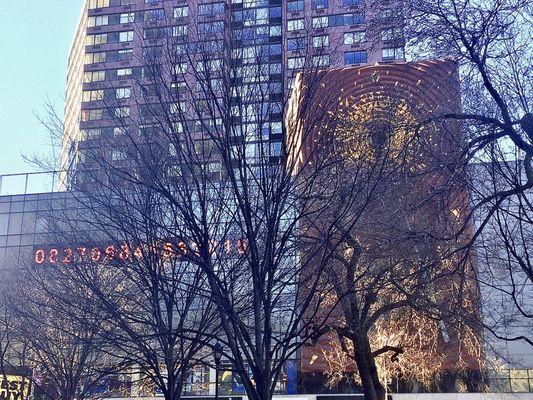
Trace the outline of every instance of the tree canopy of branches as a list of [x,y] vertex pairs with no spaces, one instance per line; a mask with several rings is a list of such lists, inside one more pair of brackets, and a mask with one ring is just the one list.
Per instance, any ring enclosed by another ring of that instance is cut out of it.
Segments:
[[[446,154],[448,162],[456,166],[460,151],[455,145],[461,134],[458,124],[419,124],[432,114],[435,99],[441,109],[457,108],[457,87],[453,62],[440,62],[431,66],[411,65],[362,68],[357,75],[356,89],[345,90],[354,86],[354,78],[343,72],[330,72],[327,91],[308,94],[312,108],[301,114],[329,114],[305,140],[305,146],[322,147],[315,156],[335,159],[327,176],[328,182],[337,182],[328,194],[328,211],[313,229],[315,237],[327,239],[334,255],[326,270],[334,318],[320,331],[331,333],[340,340],[332,351],[324,351],[332,384],[355,369],[367,399],[383,399],[385,395],[384,381],[394,375],[427,383],[433,373],[433,380],[445,373],[479,370],[481,351],[479,332],[457,316],[455,308],[475,314],[478,310],[477,288],[472,279],[463,279],[456,272],[463,253],[459,251],[469,239],[469,234],[459,235],[462,225],[460,214],[468,205],[463,185],[451,184],[446,170],[434,158],[434,154]],[[406,366],[423,353],[422,348],[443,361],[408,372]],[[431,334],[417,335],[417,320],[432,321],[436,329]],[[417,67],[425,71],[425,89],[416,82]],[[400,78],[408,71],[414,76],[410,85]],[[438,79],[439,67],[452,73]],[[382,361],[388,353],[397,364]],[[401,320],[412,312],[417,318]],[[299,90],[306,92],[304,74],[303,85]],[[317,181],[317,185],[328,185],[322,181]],[[440,93],[431,92],[438,86]]]
[[[453,57],[460,65],[462,108],[457,112],[438,115],[436,119],[461,121],[465,134],[464,157],[467,162],[484,166],[472,166],[469,188],[474,202],[464,227],[475,225],[475,230],[471,244],[480,253],[478,258],[480,271],[475,277],[483,288],[494,291],[488,297],[502,296],[514,305],[513,309],[492,309],[490,316],[512,314],[524,318],[517,326],[525,324],[531,326],[531,303],[521,295],[531,292],[531,224],[531,198],[533,183],[532,69],[531,65],[532,11],[530,2],[519,0],[449,0],[443,1],[407,0],[402,6],[407,45],[413,58]],[[514,340],[524,339],[531,344],[531,336],[523,331],[502,333],[510,324],[488,321],[478,321],[499,337]],[[489,242],[498,248],[488,259],[484,250]]]
[[81,212],[64,214],[57,236],[65,246],[90,235],[91,243],[110,241],[114,243],[113,255],[93,255],[86,244],[86,254],[76,250],[71,262],[56,271],[75,293],[94,307],[86,312],[102,316],[103,337],[120,350],[116,356],[129,358],[170,400],[180,397],[184,374],[194,361],[210,362],[199,356],[217,340],[223,345],[222,353],[240,379],[250,399],[270,399],[288,362],[307,339],[309,328],[302,314],[314,315],[319,308],[316,287],[322,283],[321,272],[332,252],[319,242],[313,251],[323,260],[319,266],[314,262],[312,275],[303,275],[307,258],[300,258],[301,219],[318,220],[328,202],[315,206],[322,193],[313,183],[327,169],[317,162],[303,180],[295,168],[296,160],[288,161],[287,153],[298,153],[299,143],[284,142],[285,128],[283,121],[285,70],[272,70],[268,46],[256,45],[251,52],[219,32],[205,32],[193,44],[166,35],[156,38],[162,47],[147,49],[138,61],[143,73],[133,78],[130,100],[104,97],[102,108],[114,127],[112,135],[87,136],[78,144],[79,160],[71,186],[75,191],[72,201]]

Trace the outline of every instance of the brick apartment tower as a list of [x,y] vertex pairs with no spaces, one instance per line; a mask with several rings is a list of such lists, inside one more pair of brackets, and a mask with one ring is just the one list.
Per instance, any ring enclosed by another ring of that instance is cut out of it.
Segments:
[[[65,186],[72,182],[74,173],[80,165],[88,162],[81,149],[105,137],[110,148],[105,154],[111,162],[122,159],[119,151],[113,148],[113,137],[121,135],[115,119],[106,110],[111,102],[117,104],[121,114],[126,114],[139,126],[142,122],[142,114],[135,110],[144,101],[140,92],[143,79],[143,55],[160,44],[162,35],[183,46],[212,40],[215,35],[228,37],[235,49],[241,49],[243,54],[254,48],[267,49],[270,72],[264,79],[272,85],[272,106],[282,110],[295,74],[305,63],[323,68],[400,60],[404,59],[402,30],[392,16],[397,15],[393,1],[355,0],[234,0],[229,1],[197,0],[85,0],[69,57],[64,138],[62,148],[62,167]],[[270,126],[266,128],[274,152],[281,149],[283,116],[281,111],[270,119]],[[162,65],[163,71],[172,69],[173,65]],[[131,101],[136,96],[142,100]]]

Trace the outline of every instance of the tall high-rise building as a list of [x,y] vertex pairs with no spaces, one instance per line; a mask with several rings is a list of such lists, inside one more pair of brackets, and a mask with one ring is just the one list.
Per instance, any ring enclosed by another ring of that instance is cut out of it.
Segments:
[[[241,74],[241,84],[259,84],[268,86],[270,117],[254,128],[269,140],[269,151],[275,155],[281,151],[283,111],[283,102],[287,97],[295,72],[308,67],[323,68],[400,60],[404,58],[402,32],[393,18],[398,14],[393,1],[354,0],[85,0],[69,58],[65,127],[62,156],[62,170],[75,172],[79,165],[88,162],[83,150],[85,143],[104,137],[112,139],[105,142],[110,148],[104,155],[110,162],[123,160],[124,156],[119,149],[113,148],[113,137],[119,136],[124,126],[125,117],[142,129],[144,115],[143,104],[161,101],[149,81],[154,78],[154,68],[147,68],[146,64],[165,53],[173,55],[160,63],[161,76],[169,74],[169,85],[178,91],[188,85],[176,77],[177,71],[194,62],[191,53],[198,59],[198,48],[206,55],[214,69],[222,69],[215,61],[231,61],[233,69]],[[244,78],[242,74],[258,74],[253,80]],[[259,96],[261,102],[265,103],[265,96]]]

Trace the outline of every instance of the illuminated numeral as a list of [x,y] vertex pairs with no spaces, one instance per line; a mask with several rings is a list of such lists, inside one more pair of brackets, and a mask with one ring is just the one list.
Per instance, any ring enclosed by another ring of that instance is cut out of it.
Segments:
[[37,264],[43,264],[45,261],[46,256],[45,255],[45,251],[41,249],[40,249],[35,252],[35,256],[34,259]]
[[174,254],[174,248],[172,243],[168,242],[163,244],[163,257],[169,259],[167,258],[171,258]]
[[80,261],[84,261],[85,255],[86,257],[87,249],[86,247],[78,247],[78,252],[80,260]]
[[135,249],[134,253],[133,253],[135,257],[139,260],[143,258],[143,251],[141,247],[139,246],[138,245]]
[[91,260],[96,263],[97,262],[99,262],[101,258],[101,250],[97,247],[93,247],[91,251]]
[[72,249],[68,248],[67,247],[64,251],[65,255],[63,259],[63,263],[71,263],[73,259],[73,253]]
[[121,245],[121,249],[119,253],[119,258],[123,261],[124,261],[130,258],[131,252],[129,246],[125,243]]
[[241,254],[241,255],[246,253],[248,245],[246,239],[239,239],[237,242],[237,249],[239,254]]
[[210,254],[215,254],[218,246],[218,242],[215,240],[209,240],[209,250]]
[[179,242],[178,247],[180,253],[184,255],[186,255],[188,252],[188,248],[186,243],[184,242]]
[[115,247],[112,245],[110,245],[106,247],[105,252],[106,256],[106,260],[111,260],[115,258]]
[[54,248],[55,249],[51,249],[49,255],[49,262],[54,264],[57,263],[58,259],[59,250],[58,252],[58,250]]
[[147,245],[147,253],[152,254],[150,255],[155,255],[159,254],[158,249],[158,244],[153,243],[149,245]]
[[193,253],[197,256],[201,255],[200,254],[199,249],[199,247],[198,243],[194,242],[192,242],[190,248]]

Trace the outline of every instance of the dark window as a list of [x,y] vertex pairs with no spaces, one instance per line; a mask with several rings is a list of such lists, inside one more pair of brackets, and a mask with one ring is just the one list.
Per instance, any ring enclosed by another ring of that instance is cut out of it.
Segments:
[[224,24],[223,21],[213,21],[215,22],[207,23],[200,23],[197,28],[198,30],[198,34],[213,34],[223,32],[224,28]]
[[144,38],[148,40],[153,40],[162,38],[166,36],[166,32],[167,32],[165,28],[150,28],[144,30]]
[[241,11],[233,11],[232,16],[233,14],[233,21],[236,22],[242,22],[243,18],[243,12]]
[[151,137],[156,136],[160,133],[161,129],[160,125],[154,124],[150,124],[146,125],[141,125],[139,128],[139,132],[141,136],[147,137]]
[[282,48],[281,44],[272,44],[274,45],[270,45],[270,55],[280,55],[281,53]]
[[294,0],[296,1],[291,1],[287,2],[287,11],[290,12],[298,12],[303,11],[305,7],[305,3],[304,0]]
[[328,8],[328,0],[313,0],[312,3],[312,8],[315,10]]
[[287,46],[288,50],[301,50],[305,49],[305,38],[295,38],[293,39],[288,39]]
[[329,26],[345,26],[352,25],[361,24],[365,22],[365,18],[363,14],[351,13],[336,15],[329,17]]
[[358,6],[362,5],[362,0],[342,0],[342,5],[345,6]]
[[356,51],[352,52],[346,52],[344,55],[344,60],[345,64],[349,65],[350,64],[355,64],[366,63],[367,61],[367,55],[366,51]]
[[162,9],[158,9],[154,10],[149,10],[145,11],[144,16],[144,21],[160,21],[164,19],[165,17],[164,10]]
[[272,18],[279,18],[282,16],[282,12],[281,7],[270,7],[269,10],[269,17]]
[[148,61],[152,61],[157,60],[161,57],[162,52],[161,47],[147,47],[143,49],[143,54],[144,60]]
[[119,50],[117,55],[117,59],[120,61],[127,61],[132,59],[133,55],[133,49],[126,49],[124,50]]
[[155,96],[157,92],[156,87],[155,85],[143,85],[145,86],[141,86],[141,91],[143,96],[146,97]]
[[200,4],[198,7],[198,14],[201,15],[214,15],[219,14],[224,12],[224,3],[211,3],[209,4]]

